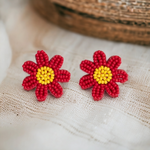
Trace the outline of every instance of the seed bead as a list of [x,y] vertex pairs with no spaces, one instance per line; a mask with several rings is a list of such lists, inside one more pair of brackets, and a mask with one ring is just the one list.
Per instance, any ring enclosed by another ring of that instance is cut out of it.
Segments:
[[51,70],[53,69],[45,66],[40,68],[39,68],[36,75],[38,82],[44,85],[46,85],[50,83],[51,82],[53,82],[54,78],[55,75],[53,70]]
[[100,67],[95,69],[93,76],[93,77],[98,83],[99,84],[107,84],[109,81],[110,83],[110,81],[112,78],[112,73],[110,69],[111,68],[104,66],[106,67],[102,66]]

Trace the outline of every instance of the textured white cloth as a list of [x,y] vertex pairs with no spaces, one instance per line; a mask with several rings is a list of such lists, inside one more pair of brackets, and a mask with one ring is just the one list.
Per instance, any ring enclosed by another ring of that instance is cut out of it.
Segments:
[[[130,44],[117,43],[98,39],[84,36],[61,29],[47,22],[41,18],[32,10],[28,4],[17,1],[10,1],[12,2],[3,1],[3,8],[1,8],[1,17],[4,23],[0,22],[0,81],[4,78],[7,69],[7,75],[0,85],[0,150],[69,150],[118,150],[150,150],[150,47],[139,46]],[[62,68],[71,71],[71,82],[61,84],[64,90],[64,94],[61,98],[57,99],[49,94],[45,102],[37,102],[35,94],[35,90],[25,91],[21,85],[23,80],[28,74],[24,73],[22,69],[22,65],[25,61],[30,60],[35,61],[35,51],[44,49],[50,58],[56,54],[62,55],[65,61]],[[124,69],[129,75],[129,81],[123,84],[119,84],[120,94],[118,98],[111,98],[105,92],[103,99],[99,102],[92,100],[91,89],[86,90],[82,90],[78,83],[80,78],[85,74],[79,67],[80,62],[85,59],[92,60],[93,52],[99,49],[103,50],[108,58],[113,55],[119,55],[122,59],[122,64],[119,68]]]

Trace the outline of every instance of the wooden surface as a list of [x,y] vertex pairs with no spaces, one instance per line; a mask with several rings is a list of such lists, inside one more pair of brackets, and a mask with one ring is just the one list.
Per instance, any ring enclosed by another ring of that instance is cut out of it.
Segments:
[[127,42],[137,44],[146,45],[150,45],[150,40],[149,42],[150,34],[149,12],[150,14],[149,8],[149,4],[145,1],[138,1],[134,3],[132,0],[127,1],[117,0],[99,0],[91,1],[67,0],[42,0],[44,1],[38,0],[33,0],[33,5],[36,11],[43,17],[47,20],[55,24],[68,30],[72,31],[86,35],[115,41]]

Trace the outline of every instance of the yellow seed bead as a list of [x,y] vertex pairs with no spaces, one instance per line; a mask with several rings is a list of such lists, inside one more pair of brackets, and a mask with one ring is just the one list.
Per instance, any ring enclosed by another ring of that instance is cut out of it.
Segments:
[[100,77],[100,80],[104,79],[102,78],[104,77]]
[[42,75],[43,74],[46,72],[42,71]]
[[107,67],[105,65],[104,70],[107,70]]
[[46,70],[46,66],[44,66],[43,69]]
[[47,75],[51,75],[51,73],[47,73]]
[[[93,76],[93,77],[98,83],[99,84],[107,84],[112,78],[112,73],[110,69],[111,68],[104,66],[106,67],[102,66],[100,67],[95,69]],[[51,77],[52,79],[52,74]]]
[[101,84],[101,81],[98,81],[98,84]]
[[40,78],[37,78],[37,80],[40,80]]
[[99,81],[99,78],[97,78],[96,81]]
[[54,77],[51,77],[51,79],[54,79]]
[[48,79],[47,83],[49,84],[50,82]]
[[44,68],[45,67],[41,67],[41,72]]
[[105,82],[106,85],[107,83],[107,81],[103,81]]
[[52,80],[54,79],[50,79],[50,82],[54,81]]
[[106,77],[104,77],[103,80],[106,80]]
[[40,70],[42,69],[38,69],[38,72],[42,71]]
[[40,81],[39,79],[39,83],[42,83],[41,79]]
[[104,73],[104,70],[102,70],[101,73]]
[[107,79],[108,83],[110,80],[108,77]]
[[104,77],[104,74],[101,74],[102,77]]

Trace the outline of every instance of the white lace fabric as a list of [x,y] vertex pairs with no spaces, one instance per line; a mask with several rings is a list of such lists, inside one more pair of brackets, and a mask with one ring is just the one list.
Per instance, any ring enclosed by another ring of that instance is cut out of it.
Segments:
[[[25,149],[37,150],[60,149],[64,150],[77,149],[88,150],[92,149],[96,150],[103,149],[126,150],[130,149],[141,150],[148,150],[150,146],[150,59],[150,48],[136,45],[112,42],[84,36],[61,29],[47,22],[38,16],[27,4],[18,3],[14,7],[6,6],[6,11],[2,10],[4,25],[0,26],[0,31],[7,31],[0,35],[0,39],[8,35],[9,42],[1,43],[6,50],[5,52],[0,49],[1,54],[5,54],[9,49],[8,44],[10,44],[12,55],[11,63],[6,76],[0,85],[0,149],[27,150]],[[119,55],[122,59],[122,63],[119,69],[125,70],[129,76],[129,80],[123,84],[119,84],[120,94],[118,98],[111,98],[105,93],[102,101],[93,101],[91,93],[91,89],[86,90],[82,90],[78,84],[79,80],[85,73],[79,69],[79,65],[81,61],[87,59],[92,61],[94,51],[101,49],[106,53],[107,59],[113,55]],[[22,86],[22,82],[25,77],[29,75],[23,71],[22,66],[25,61],[30,60],[35,62],[35,55],[38,50],[44,49],[50,58],[57,54],[64,56],[64,63],[62,68],[71,72],[71,82],[62,84],[64,95],[60,98],[56,98],[49,94],[44,102],[38,102],[35,95],[35,90],[25,91]],[[7,58],[3,61],[9,62],[11,58]],[[0,66],[4,66],[5,62],[2,64]]]

